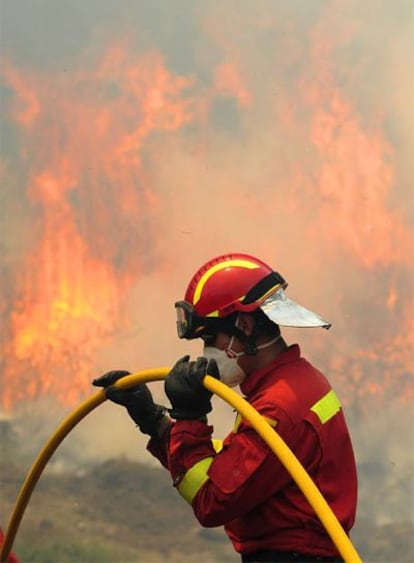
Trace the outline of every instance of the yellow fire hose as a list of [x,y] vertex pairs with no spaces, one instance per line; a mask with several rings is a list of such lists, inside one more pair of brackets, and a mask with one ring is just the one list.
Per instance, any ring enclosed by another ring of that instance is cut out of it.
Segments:
[[[336,517],[312,480],[291,450],[277,433],[253,407],[239,395],[227,386],[207,374],[204,380],[205,387],[220,397],[239,412],[241,416],[247,420],[268,445],[288,471],[305,496],[319,518],[346,563],[362,563],[361,559]],[[22,518],[31,495],[47,463],[59,445],[74,427],[95,408],[106,400],[104,390],[100,390],[76,408],[61,424],[45,445],[34,462],[23,484],[13,510],[0,553],[0,563],[6,563]],[[165,379],[170,370],[168,367],[141,371],[123,378],[115,384],[122,388],[127,388],[137,384]]]

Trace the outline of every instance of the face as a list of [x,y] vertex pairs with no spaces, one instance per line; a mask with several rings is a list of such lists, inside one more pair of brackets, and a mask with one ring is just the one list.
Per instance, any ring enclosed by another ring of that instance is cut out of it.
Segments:
[[[231,344],[231,350],[237,354],[244,351],[244,344],[236,337],[232,337],[226,332],[218,331],[220,332],[211,332],[211,334],[206,334],[201,337],[203,340],[205,345],[214,347],[220,350],[226,350]],[[239,329],[248,336],[251,334],[254,324],[253,318],[249,315],[239,314],[236,322]]]
[[[202,336],[202,341],[203,339],[205,345],[215,347],[221,350],[225,350],[229,346],[231,338],[229,335],[223,332],[219,332],[213,335],[206,335]],[[242,351],[242,346],[240,342],[235,338],[233,341],[232,349],[236,352]]]
[[[220,380],[227,385],[231,387],[239,385],[246,378],[246,373],[239,363],[245,353],[241,350],[238,355],[239,341],[236,345],[236,339],[222,332],[216,333],[218,334],[203,337],[204,345],[203,354],[207,359],[216,361],[220,376]],[[237,355],[230,355],[231,352]]]

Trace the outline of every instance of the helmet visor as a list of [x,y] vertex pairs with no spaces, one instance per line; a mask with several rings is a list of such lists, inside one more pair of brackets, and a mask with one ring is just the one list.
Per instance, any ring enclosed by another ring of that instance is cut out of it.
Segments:
[[261,308],[268,318],[280,326],[295,327],[299,328],[304,327],[320,327],[329,329],[331,324],[315,313],[305,308],[286,297],[283,289],[279,289],[262,303]]

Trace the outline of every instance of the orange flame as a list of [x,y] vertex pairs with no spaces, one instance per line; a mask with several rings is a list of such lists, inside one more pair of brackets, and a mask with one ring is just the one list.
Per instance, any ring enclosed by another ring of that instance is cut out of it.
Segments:
[[[16,277],[15,299],[9,319],[9,339],[5,345],[7,361],[3,376],[3,408],[8,410],[18,401],[50,394],[63,404],[73,404],[89,387],[96,350],[122,323],[122,296],[137,273],[138,255],[130,256],[134,243],[151,226],[146,216],[156,212],[157,200],[142,170],[142,145],[153,131],[173,131],[192,119],[188,101],[179,99],[179,95],[192,81],[172,76],[166,69],[160,55],[148,53],[138,60],[128,61],[126,48],[118,46],[108,50],[94,72],[87,75],[83,72],[59,79],[45,75],[21,74],[10,65],[6,66],[5,79],[15,93],[12,117],[22,129],[22,144],[26,146],[27,178],[26,194],[36,209],[38,235],[27,252],[22,270]],[[96,89],[100,90],[104,102],[96,104]],[[138,220],[147,225],[141,231],[134,223]],[[135,189],[137,181],[142,189]]]
[[[125,314],[129,288],[143,275],[161,270],[167,288],[176,257],[174,230],[181,230],[182,209],[189,210],[188,225],[201,226],[196,257],[192,238],[189,243],[192,267],[198,267],[200,255],[210,257],[220,244],[249,245],[254,252],[273,262],[275,252],[290,265],[292,254],[299,255],[308,275],[297,275],[310,296],[317,286],[329,293],[337,319],[352,309],[346,336],[333,350],[331,340],[314,339],[317,356],[342,388],[343,401],[360,406],[369,399],[410,398],[413,393],[413,348],[412,297],[407,287],[412,276],[413,240],[404,209],[389,202],[396,183],[396,154],[375,108],[366,119],[348,90],[340,85],[334,63],[335,34],[329,29],[333,12],[326,10],[315,27],[302,54],[292,38],[292,22],[284,29],[276,16],[268,21],[266,13],[238,21],[240,38],[232,25],[220,17],[213,33],[212,18],[206,27],[223,56],[209,70],[212,86],[195,76],[175,75],[157,51],[135,54],[126,42],[114,43],[96,60],[86,52],[68,70],[30,71],[3,64],[3,78],[12,95],[8,118],[15,125],[19,170],[13,173],[10,162],[2,163],[2,174],[17,193],[9,198],[27,205],[21,228],[33,236],[8,271],[2,407],[9,410],[24,400],[50,394],[63,404],[72,404],[87,391],[99,348],[130,323]],[[215,100],[230,99],[241,125],[236,134],[225,137],[208,121]],[[268,66],[259,67],[260,82],[255,81],[254,41],[264,41]],[[170,259],[160,254],[158,239],[165,237]],[[339,40],[346,44],[356,29],[347,29]],[[174,228],[159,233],[160,219]],[[340,280],[333,291],[325,279]],[[161,168],[162,188],[154,179]],[[305,51],[308,56],[305,64],[298,64]],[[334,271],[325,276],[326,264]],[[202,132],[195,142],[195,130]]]

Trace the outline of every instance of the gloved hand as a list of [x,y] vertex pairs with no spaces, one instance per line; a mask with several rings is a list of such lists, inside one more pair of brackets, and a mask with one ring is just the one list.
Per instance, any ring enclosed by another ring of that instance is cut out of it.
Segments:
[[142,433],[152,436],[156,435],[158,423],[163,418],[166,413],[166,408],[160,405],[154,403],[152,395],[146,384],[138,384],[127,389],[123,389],[113,386],[114,383],[123,377],[131,373],[127,371],[116,370],[108,372],[92,381],[93,385],[104,388],[106,397],[113,402],[126,407],[128,414],[137,425]]
[[209,361],[202,356],[195,361],[189,361],[188,355],[180,359],[176,363],[165,379],[165,392],[171,402],[172,408],[170,411],[171,417],[177,420],[188,419],[200,419],[212,410],[211,401],[212,393],[203,386],[204,375],[208,374],[219,379],[219,372],[216,361],[212,359]]

